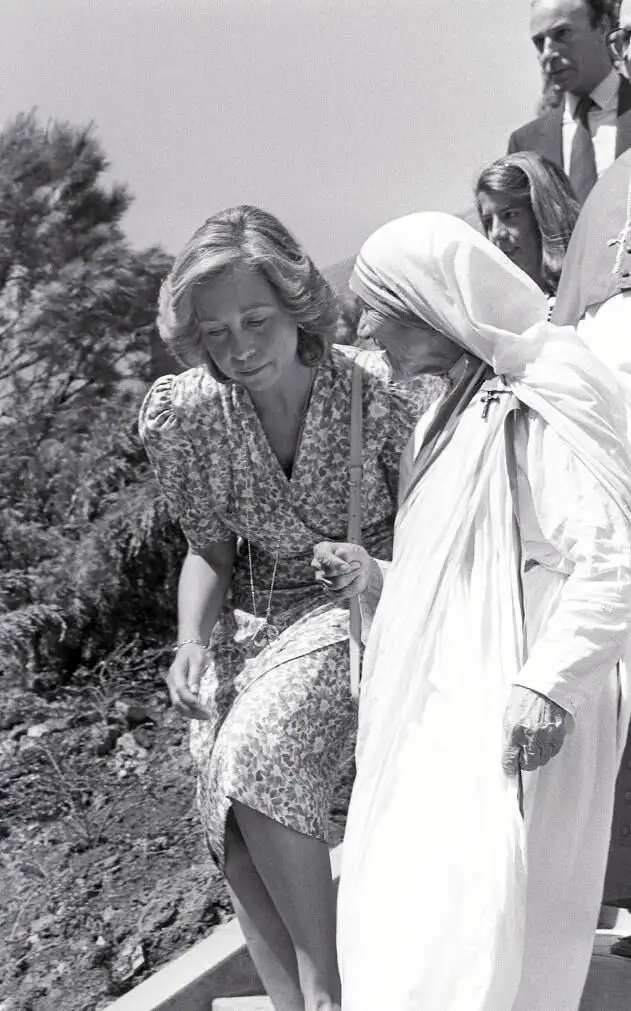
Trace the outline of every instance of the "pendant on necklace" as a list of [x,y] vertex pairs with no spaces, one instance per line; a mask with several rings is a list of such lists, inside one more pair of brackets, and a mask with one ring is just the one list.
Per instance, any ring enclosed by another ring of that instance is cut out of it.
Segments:
[[257,629],[252,638],[252,643],[255,647],[262,648],[271,644],[279,635],[279,631],[274,625],[267,621],[265,621],[263,625]]

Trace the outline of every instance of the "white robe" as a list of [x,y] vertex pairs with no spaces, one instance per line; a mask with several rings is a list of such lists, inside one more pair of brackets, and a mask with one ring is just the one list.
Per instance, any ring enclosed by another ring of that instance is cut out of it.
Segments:
[[[591,957],[607,861],[616,774],[629,720],[626,705],[618,720],[619,678],[615,665],[625,647],[619,623],[629,605],[629,531],[616,506],[604,495],[601,487],[545,424],[533,418],[518,423],[516,452],[519,514],[525,572],[523,577],[524,603],[529,656],[518,682],[547,696],[573,714],[575,725],[558,756],[539,771],[524,774],[527,871],[526,929],[521,983],[511,1011],[577,1011]],[[604,613],[593,604],[591,588],[595,581],[618,583],[620,613]]]
[[[546,767],[524,776],[525,833],[515,803],[496,790],[496,808],[477,801],[473,766],[485,740],[498,711],[489,712],[485,729],[484,688],[461,682],[467,705],[456,699],[453,724],[447,711],[429,717],[427,696],[410,696],[424,711],[405,711],[407,731],[388,743],[382,767],[362,765],[362,754],[350,809],[341,880],[339,943],[344,1011],[571,1011],[577,1011],[590,960],[605,871],[618,760],[629,717],[625,707],[618,719],[619,683],[616,664],[625,649],[631,606],[631,531],[628,522],[600,484],[552,429],[531,413],[522,412],[515,427],[518,509],[525,571],[523,584],[528,656],[515,682],[547,695],[572,714],[575,723],[560,752]],[[462,613],[449,616],[454,629],[461,629],[461,642],[449,640],[446,647],[466,665],[468,636],[484,621],[491,602],[465,588],[454,598]],[[498,835],[505,837],[504,854],[515,838],[514,864],[525,864],[502,891],[502,874],[492,876]],[[369,694],[360,716],[367,726],[379,716]],[[484,962],[501,966],[490,993]],[[499,929],[496,909],[497,895],[507,905]],[[399,603],[414,621],[414,598]],[[421,443],[427,417],[421,421],[413,443]],[[447,465],[449,446],[435,466]],[[498,895],[488,894],[487,882],[493,881]],[[514,881],[526,884],[510,895]],[[446,706],[439,694],[433,705]]]
[[631,290],[618,293],[606,301],[589,306],[577,327],[577,331],[592,352],[608,366],[617,378],[623,388],[627,403],[627,409],[631,414]]

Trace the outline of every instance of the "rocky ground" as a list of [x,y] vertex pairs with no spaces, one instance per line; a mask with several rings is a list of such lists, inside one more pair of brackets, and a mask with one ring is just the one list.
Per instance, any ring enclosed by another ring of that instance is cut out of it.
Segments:
[[188,752],[187,723],[171,709],[159,670],[161,658],[156,655],[142,673],[120,670],[114,677],[90,675],[91,688],[76,683],[46,699],[31,692],[9,691],[0,718],[0,1011],[99,1011],[232,915],[224,883],[207,856],[195,810],[194,775]]

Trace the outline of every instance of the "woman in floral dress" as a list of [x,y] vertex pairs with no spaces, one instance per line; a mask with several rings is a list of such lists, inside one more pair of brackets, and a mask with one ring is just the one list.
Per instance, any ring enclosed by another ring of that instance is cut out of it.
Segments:
[[[338,314],[329,287],[280,222],[257,208],[239,207],[215,215],[198,230],[177,259],[161,293],[159,324],[164,343],[192,368],[157,380],[141,408],[140,430],[160,486],[180,520],[190,546],[180,576],[178,645],[167,682],[174,705],[192,720],[192,745],[198,768],[198,801],[209,849],[225,873],[254,962],[277,1011],[339,1008],[340,992],[335,950],[335,901],[326,839],[329,803],[342,750],[356,726],[349,683],[348,610],[324,596],[311,567],[314,544],[346,537],[349,485],[351,373],[357,349],[329,345]],[[421,398],[390,389],[381,357],[363,353],[363,541],[370,554],[389,558],[400,452],[421,412]]]

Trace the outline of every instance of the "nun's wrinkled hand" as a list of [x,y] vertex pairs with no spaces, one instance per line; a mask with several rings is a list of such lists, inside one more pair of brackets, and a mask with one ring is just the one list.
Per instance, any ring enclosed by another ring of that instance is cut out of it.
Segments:
[[320,542],[314,548],[311,565],[314,569],[316,581],[331,598],[339,601],[355,596],[365,590],[370,579],[371,569],[374,563],[370,555],[360,545],[336,542]]
[[503,768],[509,774],[516,774],[518,767],[526,771],[531,771],[544,765],[560,751],[571,723],[571,718],[565,710],[545,696],[525,687],[513,686],[505,712],[504,721],[504,737]]

